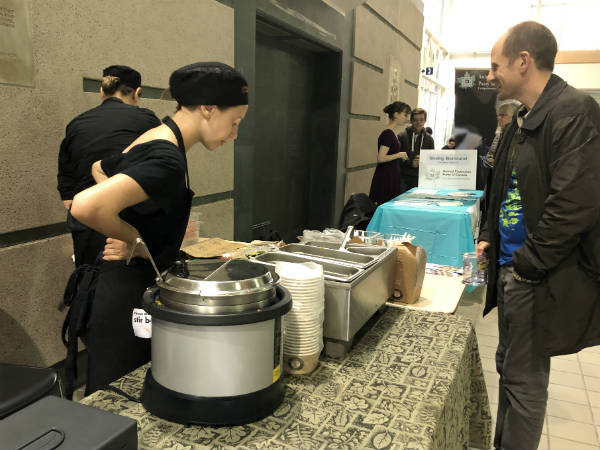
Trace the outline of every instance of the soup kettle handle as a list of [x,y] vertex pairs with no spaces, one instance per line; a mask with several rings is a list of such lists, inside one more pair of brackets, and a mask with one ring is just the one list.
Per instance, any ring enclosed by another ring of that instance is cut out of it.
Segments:
[[160,288],[156,285],[153,286],[149,287],[145,290],[145,291],[142,297],[142,308],[148,312],[147,307],[149,307],[156,300]]

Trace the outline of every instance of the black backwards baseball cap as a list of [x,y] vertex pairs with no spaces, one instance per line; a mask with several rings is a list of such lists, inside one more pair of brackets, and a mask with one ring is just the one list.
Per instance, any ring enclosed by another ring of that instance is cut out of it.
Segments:
[[136,89],[141,86],[141,74],[137,71],[127,66],[117,65],[112,65],[103,69],[103,77],[108,76],[113,76],[119,78],[120,83],[131,88]]
[[170,95],[182,106],[206,105],[229,106],[248,105],[248,85],[246,80],[237,70],[225,64],[218,62],[198,62],[177,69],[170,76],[169,83]]

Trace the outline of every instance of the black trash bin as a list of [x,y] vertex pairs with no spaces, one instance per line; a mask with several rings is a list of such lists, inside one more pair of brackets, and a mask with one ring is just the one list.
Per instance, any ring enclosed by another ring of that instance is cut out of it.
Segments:
[[0,363],[0,419],[1,419],[24,407],[45,396],[54,393],[60,395],[57,371],[52,368],[42,368],[19,365]]
[[137,422],[130,418],[114,414],[95,408],[52,396],[47,396],[12,414],[0,421],[0,435],[2,439],[0,446],[3,450],[18,450],[25,449],[48,450],[137,450]]

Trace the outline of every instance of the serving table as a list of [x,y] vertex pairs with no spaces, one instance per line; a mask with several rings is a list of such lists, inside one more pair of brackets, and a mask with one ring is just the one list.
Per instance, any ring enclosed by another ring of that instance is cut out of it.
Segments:
[[367,228],[368,231],[375,231],[384,234],[400,234],[407,233],[416,237],[413,244],[422,246],[427,253],[427,261],[431,263],[458,267],[462,267],[462,253],[474,251],[474,238],[478,235],[479,215],[479,203],[484,191],[428,190],[414,188],[382,205],[378,206]]
[[[284,402],[273,414],[260,421],[241,426],[223,427],[186,426],[166,421],[148,413],[141,404],[110,390],[100,390],[80,401],[85,404],[133,418],[138,422],[139,449],[146,449],[432,449],[489,448],[491,432],[491,418],[483,373],[475,333],[468,319],[445,314],[397,309],[389,309],[374,317],[357,336],[353,349],[342,359],[323,358],[311,375],[285,376],[286,389]],[[132,397],[139,397],[147,364],[120,379],[112,384]]]

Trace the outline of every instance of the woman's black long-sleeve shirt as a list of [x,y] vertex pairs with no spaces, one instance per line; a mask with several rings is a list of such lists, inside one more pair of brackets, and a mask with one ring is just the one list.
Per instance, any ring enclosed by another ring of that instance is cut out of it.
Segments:
[[70,200],[79,192],[93,185],[94,181],[91,175],[91,165],[96,161],[121,152],[144,132],[161,124],[161,122],[151,110],[127,104],[115,97],[110,97],[100,105],[77,116],[67,125],[65,136],[60,147],[58,162],[57,188],[62,200]]

